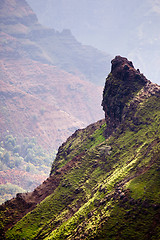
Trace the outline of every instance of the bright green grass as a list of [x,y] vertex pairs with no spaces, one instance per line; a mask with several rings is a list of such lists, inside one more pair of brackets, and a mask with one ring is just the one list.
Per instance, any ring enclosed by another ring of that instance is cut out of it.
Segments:
[[[153,223],[156,216],[156,211],[152,205],[160,203],[160,179],[159,175],[160,155],[160,128],[159,124],[160,114],[160,104],[155,97],[152,97],[140,106],[135,115],[138,119],[138,124],[133,128],[134,122],[127,119],[115,134],[106,142],[103,133],[106,125],[104,125],[93,133],[89,134],[86,129],[78,132],[75,139],[70,139],[62,146],[62,150],[59,155],[54,164],[59,168],[71,160],[76,156],[83,153],[77,161],[77,166],[67,172],[61,181],[61,183],[54,193],[45,199],[33,212],[28,214],[11,229],[7,233],[7,239],[71,239],[75,236],[82,240],[86,232],[88,239],[113,239],[138,239],[146,240]],[[116,199],[105,200],[105,196],[114,194],[115,186],[121,183],[124,188],[130,190],[129,198],[135,199],[148,200],[151,206],[149,209],[140,205],[130,205],[128,202],[123,205]],[[160,232],[157,225],[154,231],[155,240],[158,237]],[[112,146],[110,150],[105,152],[104,149],[108,149],[108,146]],[[100,191],[100,188],[106,189],[106,192]],[[99,203],[104,200],[103,206]],[[93,214],[88,218],[89,212]],[[75,214],[70,212],[75,209]],[[74,192],[78,189],[78,193]],[[79,207],[76,207],[79,203]]]

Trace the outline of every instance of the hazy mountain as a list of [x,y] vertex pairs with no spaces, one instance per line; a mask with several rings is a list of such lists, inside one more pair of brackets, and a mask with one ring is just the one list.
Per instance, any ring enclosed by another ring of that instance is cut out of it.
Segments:
[[[104,82],[106,71],[110,64],[108,56],[95,48],[83,45],[77,41],[70,31],[66,30],[59,32],[42,26],[39,22],[35,14],[25,0],[4,0],[0,2],[0,171],[1,175],[0,182],[0,202],[9,199],[18,191],[29,191],[41,183],[49,175],[50,164],[53,159],[53,153],[75,130],[83,127],[103,117],[102,110],[100,107],[102,96],[102,85]],[[16,139],[16,146],[22,146],[26,137],[30,139],[36,138],[37,144],[41,146],[50,153],[45,155],[43,151],[35,151],[30,143],[24,155],[18,152],[14,152],[12,148],[6,149],[4,145],[5,139],[9,137],[9,145]]]
[[16,0],[3,0],[0,4],[1,31],[19,40],[19,49],[15,50],[19,52],[16,53],[24,57],[28,57],[34,60],[38,61],[52,65],[55,65],[66,71],[79,76],[84,79],[98,85],[103,85],[104,81],[105,71],[109,71],[110,60],[109,59],[110,56],[92,47],[83,45],[75,39],[75,38],[69,30],[64,30],[60,32],[42,26],[39,23],[36,16],[25,1],[20,2]]
[[105,119],[90,125],[84,129],[78,130],[63,143],[59,149],[55,160],[52,165],[50,177],[32,192],[19,194],[13,199],[1,205],[1,235],[6,239],[60,239],[96,239],[100,240],[107,239],[139,239],[143,240],[150,239],[159,239],[160,233],[160,181],[159,177],[160,165],[160,128],[159,124],[160,116],[160,87],[146,79],[144,75],[134,68],[133,63],[125,58],[118,56],[112,62],[111,72],[107,77],[103,93],[103,100],[102,104],[105,112]]
[[136,66],[140,68],[146,75],[150,79],[155,82],[160,83],[160,73],[159,69],[160,59],[160,6],[160,2],[156,0],[144,0],[140,1],[136,0],[132,1],[124,0],[100,0],[102,1],[94,0],[84,0],[80,1],[76,0],[45,0],[47,1],[39,0],[27,0],[28,2],[37,14],[40,22],[47,26],[53,27],[58,30],[61,31],[66,28],[70,29],[75,37],[84,44],[88,44],[98,48],[112,55],[118,55],[118,54],[127,56],[134,61]]
[[48,148],[55,148],[67,138],[75,129],[80,128],[102,117],[102,111],[99,107],[101,103],[101,88],[90,82],[96,82],[98,86],[104,82],[107,66],[108,56],[93,48],[80,44],[72,35],[69,31],[57,32],[53,29],[46,28],[39,24],[37,17],[25,1],[9,0],[4,0],[0,2],[0,17],[1,21],[0,26],[0,46],[1,58],[0,62],[1,74],[1,111],[1,125],[0,130],[3,137],[8,129],[14,136],[18,135],[31,137],[36,136],[39,142]]

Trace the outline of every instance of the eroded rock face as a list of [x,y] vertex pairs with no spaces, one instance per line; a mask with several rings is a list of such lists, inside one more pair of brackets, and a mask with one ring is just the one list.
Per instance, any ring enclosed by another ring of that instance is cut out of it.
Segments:
[[117,126],[121,123],[122,119],[123,111],[125,106],[135,95],[141,89],[149,82],[140,72],[138,69],[136,70],[133,65],[131,61],[129,61],[125,58],[120,56],[116,56],[111,62],[112,63],[111,72],[107,77],[103,93],[103,99],[102,103],[103,109],[105,112],[105,117],[107,125],[107,135],[109,136]]

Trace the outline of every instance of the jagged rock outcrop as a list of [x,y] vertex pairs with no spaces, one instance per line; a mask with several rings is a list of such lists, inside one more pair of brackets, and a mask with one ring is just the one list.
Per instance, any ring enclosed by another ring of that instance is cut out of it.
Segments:
[[131,61],[129,61],[125,58],[120,56],[116,56],[111,62],[112,63],[111,72],[107,77],[103,93],[103,99],[102,103],[103,109],[105,112],[105,117],[107,125],[106,131],[108,137],[122,121],[123,112],[124,108],[126,105],[137,93],[141,89],[149,82],[144,76],[144,75],[140,73],[139,69],[136,70],[133,65]]

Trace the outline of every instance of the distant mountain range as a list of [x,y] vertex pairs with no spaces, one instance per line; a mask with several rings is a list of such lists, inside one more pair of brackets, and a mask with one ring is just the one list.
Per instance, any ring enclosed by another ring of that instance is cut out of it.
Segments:
[[86,44],[91,45],[108,53],[114,56],[119,54],[133,60],[135,65],[150,79],[155,82],[160,83],[160,72],[159,68],[160,62],[160,0],[142,0],[140,1],[136,0],[132,1],[124,0],[83,0],[79,1],[73,0],[67,0],[67,5],[65,0],[45,0],[47,1],[39,0],[27,0],[28,2],[37,14],[41,23],[46,26],[53,27],[58,30],[61,31],[66,28],[71,30],[78,40]]
[[56,148],[68,136],[76,129],[87,125],[87,124],[99,119],[103,116],[100,108],[102,83],[104,82],[105,76],[109,68],[109,56],[91,47],[80,44],[72,35],[69,31],[57,32],[53,29],[46,28],[39,24],[36,16],[25,1],[11,0],[5,0],[0,2],[0,47],[1,57],[0,61],[1,75],[1,110],[1,126],[0,131],[3,136],[7,130],[19,137],[19,136],[36,136],[40,143],[50,148]]
[[[50,164],[53,160],[54,153],[62,143],[77,129],[82,128],[95,121],[104,117],[100,106],[102,97],[102,86],[105,80],[105,76],[109,70],[109,55],[103,53],[92,47],[82,45],[75,38],[70,31],[66,30],[60,32],[42,26],[39,22],[35,14],[31,9],[25,0],[4,0],[0,2],[0,168],[1,176],[0,180],[1,196],[0,203],[14,196],[19,191],[29,191],[41,183],[49,173]],[[30,144],[24,155],[23,154],[13,150],[17,145],[22,149],[25,138],[29,139],[36,138],[37,146],[42,145],[43,151],[34,151]],[[10,149],[5,148],[4,143],[6,137],[10,139],[16,139],[16,145]]]

